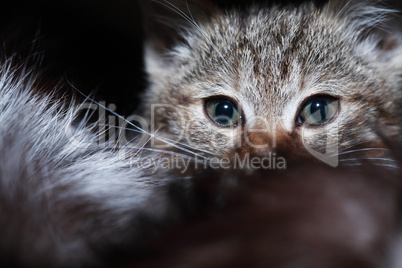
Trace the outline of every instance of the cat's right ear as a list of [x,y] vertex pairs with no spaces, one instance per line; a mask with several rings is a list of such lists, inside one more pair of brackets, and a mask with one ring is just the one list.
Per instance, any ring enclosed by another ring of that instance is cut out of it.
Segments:
[[211,15],[215,9],[215,5],[207,0],[139,0],[142,11],[143,22],[146,42],[145,44],[147,49],[151,49],[158,53],[162,53],[168,51],[177,44],[184,41],[183,34],[196,28],[198,24]]
[[[172,64],[176,58],[173,53],[168,53],[176,46],[181,44],[185,45],[185,37],[191,36],[191,32],[196,31],[198,26],[205,20],[209,18],[216,9],[215,5],[207,0],[138,0],[141,6],[145,37],[144,48],[144,58],[145,68],[150,81],[154,83],[162,82],[166,80],[165,78],[171,76]],[[181,54],[185,53],[185,48],[180,50]]]

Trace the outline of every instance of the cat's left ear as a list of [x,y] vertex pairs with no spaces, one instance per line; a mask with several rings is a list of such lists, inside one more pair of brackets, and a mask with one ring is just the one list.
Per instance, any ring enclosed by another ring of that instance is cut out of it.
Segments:
[[367,40],[365,44],[364,40],[357,48],[360,48],[365,53],[364,49],[370,41],[370,39],[377,39],[377,44],[376,48],[371,55],[366,53],[366,57],[370,57],[373,62],[378,65],[378,69],[383,73],[384,77],[390,81],[400,81],[402,76],[402,33],[399,31],[395,31],[390,27],[379,30],[371,37],[370,35]]
[[[376,59],[381,63],[384,63],[390,67],[394,66],[402,72],[402,33],[401,28],[402,24],[402,20],[400,16],[400,11],[392,9],[392,5],[387,7],[375,7],[367,8],[367,12],[369,15],[365,18],[368,25],[366,31],[362,31],[363,43],[373,41],[377,41],[377,49],[378,55]],[[374,13],[370,17],[370,10]],[[372,21],[372,25],[369,21]]]
[[378,69],[388,81],[400,81],[400,77],[402,73],[402,34],[401,29],[402,21],[399,15],[400,11],[394,10],[392,5],[385,6],[384,3],[376,0],[342,0],[338,1],[331,1],[339,10],[334,9],[338,17],[343,17],[344,21],[348,26],[346,28],[351,29],[354,36],[356,45],[355,50],[364,57],[373,62],[373,64],[378,66]]
[[382,1],[372,0],[341,0],[337,1],[330,1],[324,9],[329,15],[343,22],[344,27],[350,34],[356,45],[355,48],[356,52],[380,65],[380,69],[385,72],[389,72],[395,74],[402,71],[402,35],[401,31],[402,21],[399,15],[399,11],[392,9],[396,6],[388,5],[389,6],[379,5]]

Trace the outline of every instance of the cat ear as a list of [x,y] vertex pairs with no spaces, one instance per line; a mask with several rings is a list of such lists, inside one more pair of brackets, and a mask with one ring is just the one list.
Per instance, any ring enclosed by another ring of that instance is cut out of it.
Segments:
[[[165,77],[170,75],[170,68],[171,64],[175,58],[172,54],[167,53],[176,45],[181,44],[185,44],[185,36],[189,36],[191,32],[195,30],[202,21],[210,17],[216,9],[215,5],[207,0],[140,0],[140,5],[142,9],[142,13],[145,36],[144,49],[144,59],[146,72],[152,82],[163,81]],[[180,54],[186,53],[186,49],[182,47]]]
[[354,36],[357,42],[364,39],[374,32],[383,34],[384,32],[388,32],[394,23],[391,19],[397,11],[392,9],[392,7],[382,5],[378,0],[340,0],[338,1],[329,1],[324,10],[327,16],[334,18],[334,21],[338,21],[340,26],[344,29],[349,30]]
[[402,69],[402,38],[400,30],[401,20],[398,15],[399,11],[392,9],[392,5],[384,6],[384,2],[375,0],[370,1],[364,0],[342,0],[338,1],[330,1],[324,9],[327,16],[335,18],[340,24],[342,28],[347,30],[350,34],[350,38],[354,41],[356,45],[355,50],[363,56],[368,57],[381,66],[382,71],[394,74],[399,73]]
[[140,4],[142,9],[143,22],[144,26],[146,42],[146,46],[157,52],[166,52],[179,42],[184,42],[183,34],[188,31],[196,27],[203,20],[207,19],[216,9],[214,4],[206,0],[140,0]]

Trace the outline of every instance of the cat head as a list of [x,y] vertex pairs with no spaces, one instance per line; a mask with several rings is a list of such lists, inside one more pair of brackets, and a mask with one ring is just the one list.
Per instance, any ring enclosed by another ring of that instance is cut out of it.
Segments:
[[386,31],[386,19],[393,11],[373,5],[368,5],[366,1],[335,1],[319,7],[312,3],[304,3],[298,6],[252,5],[245,9],[220,10],[210,3],[202,5],[193,1],[149,1],[155,13],[144,12],[150,34],[145,46],[145,62],[150,84],[146,97],[146,114],[159,132],[199,150],[206,151],[216,156],[231,155],[235,152],[266,156],[269,152],[278,151],[294,155],[336,156],[360,151],[367,157],[384,157],[384,139],[396,139],[398,135],[398,102],[401,98],[402,42],[397,35]]

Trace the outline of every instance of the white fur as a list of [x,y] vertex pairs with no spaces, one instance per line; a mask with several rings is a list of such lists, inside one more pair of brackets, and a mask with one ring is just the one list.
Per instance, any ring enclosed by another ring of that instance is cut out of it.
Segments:
[[[165,204],[160,189],[157,195],[153,185],[165,184],[170,179],[164,170],[158,170],[155,174],[144,168],[130,166],[139,158],[122,157],[119,151],[94,146],[78,147],[68,137],[68,133],[73,133],[76,140],[82,141],[86,144],[97,144],[98,135],[91,133],[91,129],[81,126],[73,130],[71,125],[77,109],[73,103],[68,107],[55,103],[50,96],[41,96],[32,94],[33,86],[32,75],[16,75],[9,63],[1,67],[0,74],[0,258],[7,253],[1,252],[4,248],[16,255],[15,259],[23,265],[81,265],[87,263],[96,263],[97,257],[92,248],[95,244],[101,248],[103,243],[119,243],[131,235],[134,240],[137,230],[135,217],[138,212],[156,215],[162,218]],[[143,157],[154,158],[161,157],[158,153],[151,153]],[[128,151],[126,155],[133,155],[138,151]],[[161,199],[156,203],[152,203],[156,196]]]

